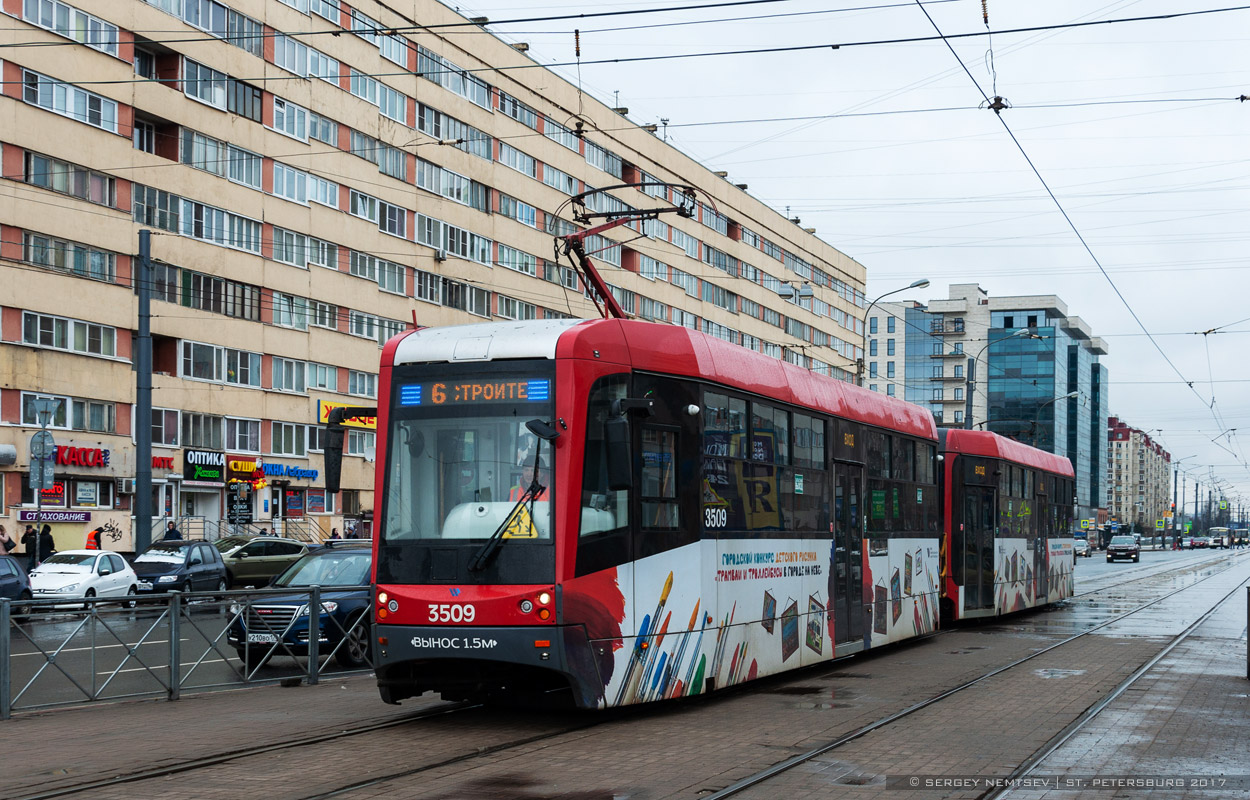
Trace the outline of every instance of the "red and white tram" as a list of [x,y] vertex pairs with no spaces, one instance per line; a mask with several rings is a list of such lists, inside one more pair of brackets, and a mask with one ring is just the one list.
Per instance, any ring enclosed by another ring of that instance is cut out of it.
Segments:
[[683,327],[610,319],[493,323],[412,331],[384,348],[378,421],[375,545],[376,674],[383,699],[392,703],[433,689],[449,699],[566,694],[577,707],[608,707],[692,695],[932,632],[940,620],[1001,613],[1071,595],[1070,470],[1066,461],[986,432],[938,431],[928,410],[819,375]]

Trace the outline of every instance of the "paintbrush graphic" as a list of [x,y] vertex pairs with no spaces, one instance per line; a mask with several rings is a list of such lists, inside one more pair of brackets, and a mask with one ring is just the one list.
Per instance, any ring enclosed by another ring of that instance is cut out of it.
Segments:
[[[668,611],[644,662],[644,667],[640,683],[644,696],[651,681],[652,675],[661,656],[661,646],[666,635],[671,618],[671,612]],[[634,699],[643,699],[636,696]]]
[[664,678],[660,688],[660,696],[665,698],[671,676],[680,668],[694,625],[698,619],[699,610],[701,603],[701,598],[696,600],[695,606],[686,629],[681,635],[680,641],[668,665],[669,675]]
[[678,681],[678,688],[674,691],[673,696],[679,696],[682,690],[689,691],[692,685],[692,681],[694,676],[696,665],[701,656],[701,644],[706,628],[713,620],[710,614],[704,613],[702,623],[700,630],[693,647],[690,664],[685,676],[684,681]]
[[[649,618],[653,628],[659,625],[660,619],[673,584],[674,575],[670,570],[665,582],[655,611]],[[638,684],[643,673],[635,669],[631,669],[629,673],[630,681],[623,685],[623,693],[618,699],[618,704],[635,698]],[[640,662],[645,662],[650,653],[651,643],[648,637],[650,630],[645,634],[640,631],[638,643]]]
[[624,673],[615,704],[619,706],[623,703],[627,688],[636,672],[645,654],[644,646],[650,622],[650,616],[644,616],[639,629],[639,635],[636,640]]

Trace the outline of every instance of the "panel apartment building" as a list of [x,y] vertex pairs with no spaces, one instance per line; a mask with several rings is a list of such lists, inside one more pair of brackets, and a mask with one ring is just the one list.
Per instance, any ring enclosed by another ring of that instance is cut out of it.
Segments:
[[[1163,520],[1171,507],[1174,488],[1170,454],[1145,431],[1132,427],[1116,416],[1108,418],[1107,436],[1110,450],[1107,471],[1110,520],[1141,533],[1153,534],[1158,521]],[[1170,523],[1164,525],[1170,530]]]
[[[36,497],[26,481],[38,399],[51,402],[57,482],[40,494],[59,549],[82,546],[86,531],[104,525],[107,548],[129,550],[135,453],[133,431],[136,248],[140,229],[153,230],[153,461],[155,516],[212,531],[224,521],[325,536],[331,527],[368,527],[372,515],[374,431],[365,424],[349,431],[341,496],[321,491],[321,421],[333,406],[374,403],[381,343],[407,326],[596,315],[575,272],[553,260],[553,235],[575,230],[565,204],[571,194],[646,181],[692,184],[702,192],[693,218],[664,217],[592,239],[589,246],[619,302],[632,315],[694,328],[839,378],[861,353],[864,267],[655,136],[530,59],[524,52],[431,0],[402,5],[334,0],[124,0],[79,7],[54,0],[1,0],[12,45],[3,52],[0,225],[0,443],[17,451],[0,470],[0,520],[11,530],[34,518]],[[594,211],[667,206],[668,188],[612,188],[588,201]]]

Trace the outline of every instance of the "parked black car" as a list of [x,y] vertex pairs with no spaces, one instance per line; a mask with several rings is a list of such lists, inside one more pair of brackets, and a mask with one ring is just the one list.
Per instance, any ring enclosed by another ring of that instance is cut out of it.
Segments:
[[163,540],[154,543],[146,550],[135,558],[132,565],[139,579],[138,588],[140,593],[166,592],[171,590],[192,591],[213,591],[224,592],[227,588],[226,567],[218,550],[209,542],[197,540]]
[[25,618],[32,612],[30,602],[33,596],[28,576],[18,559],[6,554],[0,554],[0,597],[6,598],[12,601],[11,612],[14,617]]
[[370,542],[336,541],[311,551],[271,582],[270,588],[286,588],[304,590],[292,595],[266,595],[247,605],[237,603],[230,609],[235,618],[228,631],[228,640],[249,668],[262,664],[273,656],[307,656],[309,637],[309,599],[306,589],[314,585],[321,586],[321,612],[319,616],[319,651],[323,656],[333,652],[338,664],[350,668],[360,668],[371,664],[371,577],[372,555]]

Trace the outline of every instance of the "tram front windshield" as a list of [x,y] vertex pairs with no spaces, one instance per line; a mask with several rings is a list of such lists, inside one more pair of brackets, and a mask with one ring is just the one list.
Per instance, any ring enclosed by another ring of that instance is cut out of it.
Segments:
[[[396,368],[392,381],[393,393],[387,452],[384,523],[379,535],[382,547],[479,545],[503,527],[500,560],[510,548],[552,542],[553,444],[539,440],[525,425],[535,418],[545,423],[552,421],[552,371],[547,363],[526,363],[509,368],[469,371],[450,365]],[[540,487],[527,493],[534,481]]]

